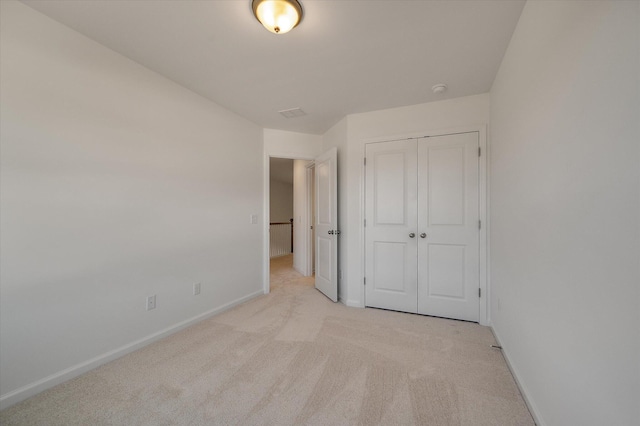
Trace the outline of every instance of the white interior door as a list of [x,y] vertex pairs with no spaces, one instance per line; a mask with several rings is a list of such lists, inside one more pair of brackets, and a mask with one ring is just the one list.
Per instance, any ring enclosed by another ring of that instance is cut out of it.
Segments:
[[315,287],[333,301],[338,302],[338,246],[337,242],[339,237],[337,210],[337,151],[335,147],[315,159],[315,235],[316,247],[315,252],[316,256],[315,269]]
[[366,145],[365,246],[365,304],[368,306],[417,313],[417,188],[417,147],[415,139],[370,144]]
[[418,234],[418,313],[472,321],[479,321],[479,141],[477,132],[424,138],[418,140]]

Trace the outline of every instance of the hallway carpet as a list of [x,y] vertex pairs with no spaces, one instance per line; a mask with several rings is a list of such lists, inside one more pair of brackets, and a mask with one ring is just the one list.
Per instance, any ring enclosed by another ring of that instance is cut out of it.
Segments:
[[202,322],[0,412],[0,424],[7,425],[437,425],[534,425],[533,421],[500,352],[489,346],[495,342],[489,329],[476,324],[380,310],[350,308],[331,301],[313,288],[313,278],[304,278],[291,269],[291,255],[272,260],[272,292]]

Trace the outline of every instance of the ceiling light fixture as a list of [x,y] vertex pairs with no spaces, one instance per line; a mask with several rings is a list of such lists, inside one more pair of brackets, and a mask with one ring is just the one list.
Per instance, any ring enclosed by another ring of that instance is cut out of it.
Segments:
[[288,32],[299,24],[302,19],[303,13],[301,4],[296,0],[252,0],[253,13],[261,24],[269,31],[276,34],[283,34]]

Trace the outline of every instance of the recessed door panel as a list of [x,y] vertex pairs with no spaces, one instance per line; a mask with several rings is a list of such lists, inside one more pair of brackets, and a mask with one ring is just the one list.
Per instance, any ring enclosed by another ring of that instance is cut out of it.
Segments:
[[464,299],[466,296],[465,291],[466,287],[465,282],[465,253],[466,247],[462,245],[429,244],[427,251],[428,273],[426,286],[429,297]]
[[392,152],[388,153],[377,153],[372,155],[372,159],[375,163],[372,169],[374,173],[374,189],[373,193],[375,198],[374,203],[374,221],[376,225],[404,225],[406,222],[405,208],[406,204],[405,200],[407,195],[406,190],[406,172],[405,168],[406,158],[406,152]]
[[318,248],[317,246],[319,260],[318,265],[319,266],[316,271],[317,277],[322,280],[331,281],[332,261],[331,251],[331,247],[332,243],[330,238],[323,236],[319,236],[318,239]]
[[431,225],[460,225],[464,224],[465,190],[465,176],[464,147],[434,147],[427,150],[428,160],[428,191],[429,197],[428,204],[429,208],[428,217]]
[[331,216],[332,211],[331,186],[332,182],[330,174],[331,172],[331,165],[329,161],[325,161],[316,165],[316,177],[318,185],[317,192],[318,196],[317,213],[317,223],[323,225],[328,225],[331,223],[332,215]]
[[[386,291],[404,293],[406,294],[408,286],[406,281],[405,266],[407,263],[407,243],[385,242],[375,242],[373,246],[374,275],[376,278],[372,284],[376,291]],[[409,254],[414,256],[414,253]]]

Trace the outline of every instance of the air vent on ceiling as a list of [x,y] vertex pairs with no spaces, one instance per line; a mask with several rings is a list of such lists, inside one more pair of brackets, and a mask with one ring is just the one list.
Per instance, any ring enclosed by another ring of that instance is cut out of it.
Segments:
[[299,108],[293,108],[291,109],[290,109],[278,111],[280,114],[287,118],[293,118],[300,117],[308,114],[301,109]]

